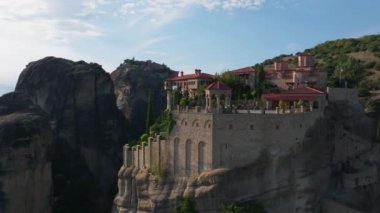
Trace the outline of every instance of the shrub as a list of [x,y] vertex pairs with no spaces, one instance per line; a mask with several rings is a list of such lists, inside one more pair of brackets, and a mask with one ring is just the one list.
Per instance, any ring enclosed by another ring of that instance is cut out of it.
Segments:
[[147,133],[143,133],[145,134],[141,135],[140,140],[141,142],[145,142],[143,141],[147,142],[149,135]]
[[250,202],[239,203],[235,203],[224,206],[223,211],[223,213],[267,213],[267,212],[262,204],[255,201],[248,201]]
[[[374,67],[374,69],[379,70],[380,72],[380,62],[377,62]],[[379,55],[379,57],[380,57],[380,56]]]
[[168,135],[172,129],[174,125],[172,115],[170,111],[164,111],[159,117],[157,121],[151,126],[150,130],[151,132],[159,134],[161,132],[166,132]]
[[196,208],[196,202],[194,198],[190,197],[185,197],[183,198],[179,198],[176,203],[173,207],[173,213],[198,213],[198,211]]

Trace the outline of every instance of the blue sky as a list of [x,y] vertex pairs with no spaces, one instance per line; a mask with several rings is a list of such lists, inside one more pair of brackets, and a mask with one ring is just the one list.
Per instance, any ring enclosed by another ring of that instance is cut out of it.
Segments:
[[325,41],[339,38],[358,37],[363,35],[380,33],[380,1],[374,0],[208,0],[17,0],[0,0],[0,58],[1,62],[0,75],[0,94],[13,90],[19,74],[29,62],[51,55],[76,60],[100,63],[106,71],[111,72],[125,59],[134,57],[138,60],[146,60],[150,59],[159,63],[164,63],[173,69],[191,72],[198,67],[205,72],[212,73],[252,65],[263,60],[280,54],[295,53]]

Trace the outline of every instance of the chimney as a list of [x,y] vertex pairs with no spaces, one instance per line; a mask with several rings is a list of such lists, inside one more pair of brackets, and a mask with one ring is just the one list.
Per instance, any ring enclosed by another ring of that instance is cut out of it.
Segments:
[[195,72],[196,76],[199,76],[201,72],[201,70],[199,69],[195,69]]
[[182,70],[180,73],[180,77],[181,77],[185,74],[184,73]]

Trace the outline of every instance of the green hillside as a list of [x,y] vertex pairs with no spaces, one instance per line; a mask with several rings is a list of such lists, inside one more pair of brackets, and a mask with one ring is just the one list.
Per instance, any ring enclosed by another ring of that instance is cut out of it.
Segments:
[[320,44],[313,48],[305,50],[312,53],[317,58],[317,66],[323,70],[328,72],[330,79],[329,84],[331,85],[338,86],[340,77],[345,81],[347,81],[349,86],[359,88],[362,96],[369,95],[369,91],[374,90],[380,90],[380,35],[370,35],[355,39],[352,38],[348,39],[341,39],[333,41],[330,41]]

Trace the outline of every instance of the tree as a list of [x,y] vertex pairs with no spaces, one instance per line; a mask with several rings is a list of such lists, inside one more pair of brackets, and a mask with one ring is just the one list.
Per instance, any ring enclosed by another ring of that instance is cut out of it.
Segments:
[[174,103],[177,105],[179,105],[183,95],[182,94],[180,90],[179,89],[175,89],[174,92]]
[[264,206],[262,204],[255,201],[248,201],[250,202],[239,203],[235,203],[224,206],[223,211],[223,213],[267,213]]
[[262,93],[264,92],[265,86],[265,73],[264,66],[262,65],[258,65],[256,68],[257,71],[258,69],[255,81],[255,92],[254,94],[256,99],[262,98],[261,97]]
[[153,112],[152,97],[151,93],[149,93],[147,106],[146,121],[146,132],[149,133],[149,129],[151,125],[152,125],[154,121],[153,116]]
[[342,56],[342,57],[338,59],[338,63],[335,68],[333,75],[334,78],[339,79],[340,83],[341,84],[344,82],[342,81],[347,82],[348,86],[358,86],[358,83],[364,78],[365,74],[365,70],[363,66],[361,65],[360,61],[351,57],[346,56]]
[[200,105],[201,105],[201,100],[204,95],[206,86],[206,84],[202,84],[200,85],[199,85],[196,91],[197,97],[197,104]]
[[173,213],[198,213],[198,211],[196,208],[196,202],[194,198],[188,197],[184,197],[186,198],[181,198],[177,200],[177,202],[174,207],[173,209]]

